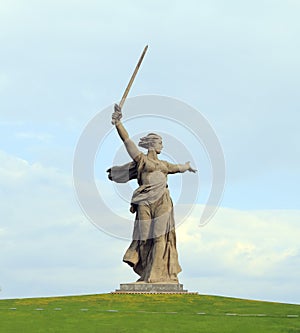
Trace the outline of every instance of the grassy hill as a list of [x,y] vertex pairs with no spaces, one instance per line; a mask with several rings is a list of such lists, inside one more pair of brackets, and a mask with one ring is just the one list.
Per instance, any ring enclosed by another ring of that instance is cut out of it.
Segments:
[[211,333],[216,332],[229,333],[270,333],[282,332],[293,333],[300,332],[300,305],[295,305],[245,300],[213,296],[191,295],[176,295],[104,294],[97,295],[62,297],[7,300],[0,300],[0,332],[6,333],[67,332],[119,332],[136,332],[140,333],[153,332],[200,332]]

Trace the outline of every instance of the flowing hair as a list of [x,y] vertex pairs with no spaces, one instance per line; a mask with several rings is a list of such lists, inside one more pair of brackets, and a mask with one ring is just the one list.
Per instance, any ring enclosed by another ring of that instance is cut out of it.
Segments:
[[140,138],[138,145],[139,146],[143,148],[147,149],[155,147],[155,146],[158,141],[162,140],[162,137],[157,134],[153,133],[149,133],[147,136]]

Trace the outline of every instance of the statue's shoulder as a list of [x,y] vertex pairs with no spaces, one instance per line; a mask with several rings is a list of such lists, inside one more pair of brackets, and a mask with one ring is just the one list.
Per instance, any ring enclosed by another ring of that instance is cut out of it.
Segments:
[[161,162],[167,166],[170,164],[168,161],[164,160],[160,160]]
[[139,164],[142,162],[143,164],[147,159],[147,155],[143,154],[145,153],[140,152],[140,154],[135,158],[135,162]]

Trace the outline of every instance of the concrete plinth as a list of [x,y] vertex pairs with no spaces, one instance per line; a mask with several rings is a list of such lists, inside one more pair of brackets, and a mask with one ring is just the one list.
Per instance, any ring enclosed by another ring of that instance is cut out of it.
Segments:
[[113,293],[168,293],[185,294],[189,293],[188,291],[183,289],[183,285],[182,284],[174,283],[145,283],[137,282],[135,283],[124,283],[120,284],[120,289],[118,289]]

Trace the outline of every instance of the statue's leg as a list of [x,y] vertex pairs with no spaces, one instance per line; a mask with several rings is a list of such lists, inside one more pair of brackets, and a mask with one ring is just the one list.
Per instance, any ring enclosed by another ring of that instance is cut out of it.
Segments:
[[175,226],[172,201],[167,191],[162,197],[162,198],[155,203],[151,205],[153,218],[153,238],[152,261],[152,266],[151,273],[149,277],[149,282],[157,282],[178,283],[177,273],[180,272],[180,267],[178,261],[178,257],[176,247],[176,239],[174,227]]
[[149,274],[149,268],[151,264],[149,261],[151,258],[150,252],[152,251],[152,245],[153,241],[151,237],[151,232],[152,228],[151,225],[152,221],[151,217],[151,213],[149,205],[138,205],[137,210],[137,217],[136,221],[138,230],[139,240],[138,238],[139,250],[139,256],[140,260],[139,265],[141,268],[141,272],[139,281],[143,281],[147,282],[147,277]]

